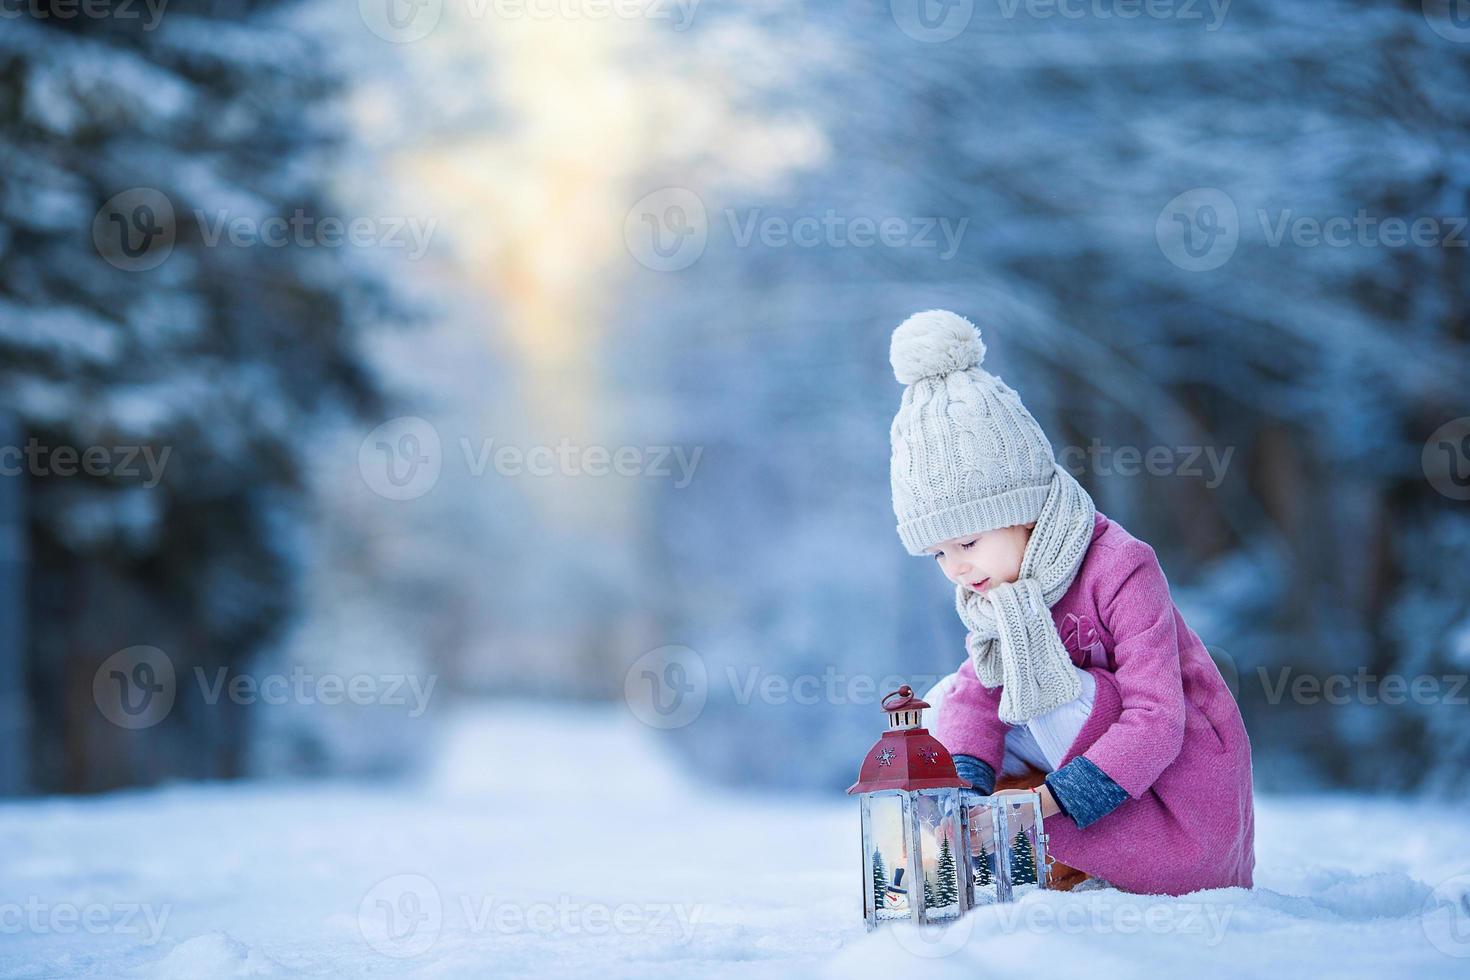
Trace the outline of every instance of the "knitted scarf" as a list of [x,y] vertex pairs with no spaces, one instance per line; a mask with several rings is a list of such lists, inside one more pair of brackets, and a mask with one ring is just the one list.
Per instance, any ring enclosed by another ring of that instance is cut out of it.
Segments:
[[970,631],[966,643],[978,679],[987,687],[1003,686],[998,716],[1010,725],[1021,723],[1078,697],[1081,688],[1049,611],[1070,587],[1089,548],[1094,527],[1095,506],[1087,491],[1058,464],[1055,469],[1043,507],[1024,553],[1017,582],[996,585],[984,593],[975,593],[963,585],[957,587],[956,602],[958,614]]

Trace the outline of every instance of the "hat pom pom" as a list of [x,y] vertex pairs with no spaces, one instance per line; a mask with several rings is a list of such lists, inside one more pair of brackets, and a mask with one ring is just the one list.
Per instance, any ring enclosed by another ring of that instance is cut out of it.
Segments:
[[925,378],[938,377],[965,370],[982,362],[986,350],[978,330],[970,321],[952,312],[941,310],[933,310],[913,314],[895,330],[891,341],[890,360],[897,380],[904,385],[911,385]]

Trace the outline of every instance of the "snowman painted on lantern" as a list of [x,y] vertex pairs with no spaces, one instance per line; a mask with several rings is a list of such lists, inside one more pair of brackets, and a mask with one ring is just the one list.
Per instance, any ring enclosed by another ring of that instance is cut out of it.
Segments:
[[894,870],[892,881],[887,885],[884,894],[884,905],[887,912],[895,914],[899,917],[908,917],[910,909],[908,904],[907,891],[902,886],[902,877],[905,869],[900,866]]
[[857,781],[846,792],[860,797],[865,919],[870,929],[885,921],[910,920],[923,925],[955,919],[977,905],[1013,899],[1013,884],[1046,888],[1046,876],[1035,871],[1047,867],[1039,797],[1033,793],[982,796],[959,778],[948,750],[922,726],[922,711],[930,706],[905,685],[882,698],[889,727],[866,755]]

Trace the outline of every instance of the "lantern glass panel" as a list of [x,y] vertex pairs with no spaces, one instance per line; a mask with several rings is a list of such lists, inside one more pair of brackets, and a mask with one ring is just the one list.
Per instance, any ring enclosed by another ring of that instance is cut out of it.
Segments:
[[995,826],[995,807],[984,804],[969,805],[968,827],[972,897],[971,905],[976,907],[996,902],[998,898],[996,883],[999,873],[999,859]]
[[987,797],[968,797],[967,815],[971,900],[973,906],[1010,901],[1040,887],[1045,887],[1046,843],[1044,824],[1037,819],[1039,800],[1032,794],[1007,794]]
[[1038,870],[1044,867],[1044,842],[1038,839],[1037,807],[1034,796],[1017,797],[1024,802],[1005,804],[1007,830],[1010,849],[1010,880],[1017,898],[1036,887],[1038,883]]
[[962,903],[961,889],[966,885],[961,879],[963,873],[963,858],[959,851],[960,825],[957,792],[952,789],[918,791],[914,803],[917,816],[921,875],[924,879],[919,884],[925,899],[925,921],[933,922],[958,917],[969,902]]
[[906,811],[903,794],[898,793],[871,794],[866,802],[869,820],[866,837],[870,898],[878,920],[907,919],[912,917],[909,843],[906,831]]

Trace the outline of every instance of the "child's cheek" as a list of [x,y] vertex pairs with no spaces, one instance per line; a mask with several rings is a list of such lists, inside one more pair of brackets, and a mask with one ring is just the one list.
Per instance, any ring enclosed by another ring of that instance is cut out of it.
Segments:
[[1013,583],[1019,579],[1020,569],[1023,553],[1019,554],[1014,553],[1007,556],[1005,579],[1006,582]]

